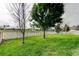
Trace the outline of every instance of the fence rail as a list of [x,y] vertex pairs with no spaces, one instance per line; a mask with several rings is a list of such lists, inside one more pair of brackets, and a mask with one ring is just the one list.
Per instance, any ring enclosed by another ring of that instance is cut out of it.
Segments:
[[[17,38],[21,38],[22,36],[22,34],[20,32],[16,31],[6,31],[4,32],[0,32],[0,40],[3,39],[8,39]],[[43,35],[43,31],[28,31],[26,32],[25,33],[25,37],[34,36],[38,36]],[[46,35],[51,34],[56,34],[56,32],[50,31],[46,31]],[[78,34],[79,36],[79,31],[75,31],[77,32],[66,32],[69,33]],[[66,33],[64,32],[60,32],[64,34]]]
[[[19,32],[15,31],[9,31],[11,32],[7,31],[9,32],[2,32],[1,36],[0,34],[1,38],[6,39],[19,38],[23,37],[21,36],[23,35]],[[31,31],[29,32],[25,32],[25,37],[34,36],[38,36],[42,35],[43,31]],[[46,31],[46,34],[54,34],[54,32]]]

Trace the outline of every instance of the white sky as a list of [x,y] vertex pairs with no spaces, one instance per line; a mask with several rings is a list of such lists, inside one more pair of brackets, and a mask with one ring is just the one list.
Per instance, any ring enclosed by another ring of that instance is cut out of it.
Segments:
[[63,18],[64,23],[66,23],[70,25],[70,26],[75,25],[79,25],[79,3],[68,3],[66,4],[65,5],[65,12],[63,16],[64,20]]
[[[72,3],[67,3],[69,4],[65,4],[65,12],[63,16],[63,20],[65,24],[66,23],[72,26],[73,25],[78,25],[79,23],[79,7],[78,9],[79,5],[77,2],[76,4]],[[6,7],[7,4],[3,3],[0,3],[0,26],[3,25],[7,25],[5,24],[9,25],[8,24],[13,27],[17,26],[16,25],[13,18],[11,17],[7,9],[7,5]],[[28,26],[29,22],[28,21],[27,24],[28,22],[27,26],[30,27]]]
[[13,26],[13,20],[10,16],[8,11],[6,7],[6,4],[2,3],[0,3],[0,25],[2,25],[6,24],[4,25],[9,24]]
[[[8,3],[0,3],[0,26],[6,25],[10,25],[12,27],[16,27],[17,26],[15,22],[15,19],[12,18],[7,8],[8,8]],[[29,27],[28,24],[29,26],[29,21],[27,21],[27,27]],[[31,5],[29,9],[28,9],[29,11],[32,6],[32,3],[30,3]]]

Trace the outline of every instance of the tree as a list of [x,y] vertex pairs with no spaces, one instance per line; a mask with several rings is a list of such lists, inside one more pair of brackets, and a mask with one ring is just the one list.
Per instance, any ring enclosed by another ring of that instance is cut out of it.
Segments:
[[39,4],[34,4],[32,11],[32,19],[36,21],[38,24],[36,25],[40,25],[41,29],[42,28],[44,35],[43,33],[43,38],[45,38],[45,32],[48,28],[53,27],[54,27],[56,23],[62,23],[62,18],[61,17],[64,12],[64,8],[63,7],[65,6],[61,3],[37,3]]
[[17,22],[19,27],[19,31],[22,33],[23,37],[23,42],[22,42],[24,45],[25,34],[25,30],[26,26],[25,28],[26,23],[26,19],[28,19],[30,14],[31,13],[28,13],[27,9],[28,9],[30,5],[29,6],[25,3],[13,3],[8,5],[11,7],[9,8],[8,9],[10,13],[14,20],[15,19],[16,19],[16,23]]
[[65,23],[64,30],[64,31],[68,32],[70,29],[70,27],[66,24]]
[[55,27],[55,30],[58,34],[61,30],[60,23],[58,23]]

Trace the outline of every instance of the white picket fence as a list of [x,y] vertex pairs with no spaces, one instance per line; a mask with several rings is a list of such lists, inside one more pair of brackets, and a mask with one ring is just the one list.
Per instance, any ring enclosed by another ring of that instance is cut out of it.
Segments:
[[0,43],[1,43],[3,39],[3,35],[2,37],[3,33],[1,31],[0,33]]
[[[17,38],[21,38],[22,36],[23,35],[19,32],[14,32],[16,31],[12,32],[14,31],[9,31],[7,32],[0,32],[0,41],[2,41],[2,39],[8,39]],[[25,37],[34,36],[44,35],[42,33],[44,32],[40,31],[29,31],[31,32],[26,32],[25,35]],[[56,32],[50,31],[46,31],[46,35],[51,34],[56,34]],[[79,31],[75,32],[70,32],[72,31],[68,32],[69,33],[78,34],[79,36]],[[65,34],[65,32],[62,33]]]
[[[15,32],[11,31],[13,32],[9,31],[7,32],[2,32],[2,34],[0,34],[0,38],[4,39],[8,39],[17,38],[21,38],[22,36],[23,35],[19,32]],[[43,32],[41,31],[30,31],[32,32],[27,32],[25,33],[25,37],[33,36],[37,36],[42,35]],[[55,34],[51,32],[47,32],[46,30],[46,34]]]

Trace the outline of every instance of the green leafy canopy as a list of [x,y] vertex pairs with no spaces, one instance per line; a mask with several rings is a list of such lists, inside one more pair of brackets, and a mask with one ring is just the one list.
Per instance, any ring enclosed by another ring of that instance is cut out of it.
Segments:
[[46,29],[50,27],[54,27],[56,23],[61,23],[62,22],[62,18],[61,17],[64,12],[64,7],[63,3],[37,3],[39,4],[34,4],[32,11],[32,19],[36,21],[36,23],[37,21],[39,26],[40,24],[41,28],[42,28]]

